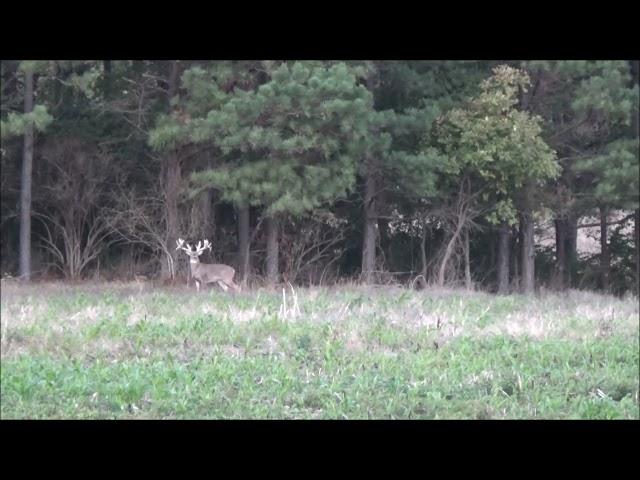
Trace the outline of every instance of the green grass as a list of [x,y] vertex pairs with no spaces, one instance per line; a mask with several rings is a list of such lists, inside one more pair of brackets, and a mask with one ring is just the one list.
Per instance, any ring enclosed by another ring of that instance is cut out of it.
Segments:
[[410,291],[405,289],[352,287],[287,290],[284,306],[282,293],[264,290],[231,295],[214,290],[199,293],[183,288],[155,290],[131,284],[80,285],[40,284],[25,286],[2,284],[2,338],[0,411],[2,418],[80,418],[332,419],[638,419],[639,361],[638,301],[634,298],[623,299],[575,291],[562,295],[496,297],[488,294],[449,290]]

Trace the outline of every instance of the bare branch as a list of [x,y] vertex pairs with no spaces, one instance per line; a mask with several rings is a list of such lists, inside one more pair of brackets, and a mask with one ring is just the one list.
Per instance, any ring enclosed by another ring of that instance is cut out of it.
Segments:
[[[608,221],[606,225],[608,226],[625,223],[625,222],[634,217],[635,213],[631,213],[623,218],[615,221],[609,222]],[[585,228],[600,227],[602,223],[598,222],[597,223],[583,224],[579,225],[578,224],[576,228],[580,229],[581,228]]]

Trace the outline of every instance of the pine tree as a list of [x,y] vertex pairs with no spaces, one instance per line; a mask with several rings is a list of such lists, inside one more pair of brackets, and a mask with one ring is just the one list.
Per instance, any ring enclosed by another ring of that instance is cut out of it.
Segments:
[[[637,202],[638,177],[637,132],[632,128],[633,118],[637,116],[638,94],[637,82],[633,84],[629,62],[622,61],[567,61],[537,62],[523,64],[536,79],[536,98],[529,105],[530,110],[540,114],[545,120],[545,138],[559,152],[562,174],[551,195],[556,216],[557,256],[557,283],[560,288],[572,283],[576,260],[576,243],[578,219],[598,208],[601,219],[601,284],[607,289],[610,260],[607,243],[608,212],[612,209],[633,209]],[[624,183],[615,179],[628,178]]]
[[42,131],[51,123],[52,118],[44,105],[35,105],[36,75],[47,68],[46,62],[34,61],[24,61],[19,64],[17,75],[21,73],[24,77],[23,113],[8,112],[6,119],[1,121],[0,128],[3,139],[22,134],[24,138],[20,198],[20,211],[19,274],[21,278],[28,281],[31,276],[31,227],[32,205],[32,179],[34,140],[35,131]]
[[591,155],[576,162],[575,170],[583,174],[588,174],[592,180],[588,190],[600,212],[601,220],[601,254],[600,263],[602,288],[607,292],[610,287],[611,258],[607,241],[608,233],[608,212],[613,209],[635,210],[639,208],[639,188],[638,137],[633,128],[633,120],[638,114],[638,84],[632,85],[629,65],[624,62],[603,69],[600,75],[591,77],[574,106],[579,112],[587,112],[599,117],[600,124],[598,128],[606,131],[595,144]]
[[185,107],[190,116],[190,124],[178,126],[168,120],[152,141],[160,146],[176,142],[210,143],[220,150],[223,160],[218,168],[198,172],[192,176],[193,184],[200,187],[214,187],[220,191],[223,199],[237,205],[251,205],[263,208],[263,217],[268,218],[268,277],[270,282],[277,282],[277,222],[281,215],[299,215],[346,195],[354,185],[357,161],[366,149],[368,138],[368,124],[371,113],[371,97],[368,91],[357,83],[358,70],[339,63],[327,67],[319,62],[295,62],[262,65],[266,76],[263,83],[245,88],[228,85],[235,79],[229,65],[215,65],[207,70],[198,66],[185,74],[184,83],[187,94]]

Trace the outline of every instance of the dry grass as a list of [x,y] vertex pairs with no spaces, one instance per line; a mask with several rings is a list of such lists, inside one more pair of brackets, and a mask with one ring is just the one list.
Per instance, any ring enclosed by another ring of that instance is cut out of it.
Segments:
[[[140,293],[136,283],[115,282],[107,284],[75,284],[53,283],[25,285],[3,284],[1,293],[2,357],[45,351],[51,342],[60,337],[78,335],[101,322],[119,320],[123,327],[134,327],[142,322],[171,326],[185,317],[202,316],[235,324],[251,324],[271,316],[287,323],[326,324],[333,326],[337,335],[352,352],[366,349],[364,332],[375,317],[390,327],[414,332],[435,331],[440,342],[459,336],[483,337],[492,336],[527,337],[538,339],[555,338],[577,340],[612,334],[635,335],[638,330],[638,301],[632,297],[621,299],[589,292],[570,291],[563,294],[547,293],[531,298],[520,296],[500,297],[480,292],[434,288],[420,293],[396,287],[297,288],[283,300],[282,295],[265,289],[233,296],[214,290],[200,294],[183,287],[150,290]],[[85,351],[123,351],[126,338],[116,339],[99,336],[79,346]],[[44,331],[44,335],[24,335],[34,329]],[[267,351],[273,351],[276,346],[264,346]]]

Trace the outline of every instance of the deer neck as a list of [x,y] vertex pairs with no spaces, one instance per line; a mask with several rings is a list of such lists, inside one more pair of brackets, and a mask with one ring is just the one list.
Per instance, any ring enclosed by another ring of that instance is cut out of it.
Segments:
[[190,258],[190,268],[192,275],[198,270],[200,263],[199,259],[197,258]]

